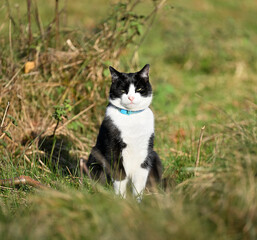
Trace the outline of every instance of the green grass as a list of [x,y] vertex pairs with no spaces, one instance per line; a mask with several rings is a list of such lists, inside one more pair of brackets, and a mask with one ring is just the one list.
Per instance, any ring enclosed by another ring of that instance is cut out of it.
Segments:
[[[0,139],[0,178],[12,178],[22,175],[27,175],[50,187],[50,190],[38,190],[30,186],[12,187],[1,187],[0,198],[0,239],[197,239],[257,239],[257,233],[257,100],[256,62],[257,56],[255,41],[257,36],[256,17],[257,5],[252,1],[230,0],[226,1],[202,0],[167,2],[157,15],[156,20],[132,61],[135,45],[132,43],[125,47],[118,60],[108,53],[102,57],[94,52],[95,59],[91,54],[92,48],[84,46],[85,41],[96,33],[99,21],[108,18],[111,6],[105,1],[99,0],[93,3],[89,1],[68,2],[66,23],[61,32],[61,49],[67,51],[66,41],[69,37],[75,46],[87,50],[84,61],[81,68],[70,68],[66,71],[60,71],[58,67],[68,63],[54,63],[46,66],[46,74],[41,66],[37,70],[38,74],[24,75],[23,69],[8,88],[4,87],[28,59],[22,46],[16,41],[17,31],[13,29],[13,58],[10,57],[9,30],[9,22],[5,7],[0,9],[0,45],[2,50],[0,66],[0,114],[1,120],[8,100],[12,102],[8,114],[16,119],[18,126],[11,124],[7,131],[11,134],[12,140],[6,136]],[[156,128],[155,148],[163,161],[166,190],[159,188],[152,192],[147,190],[141,205],[130,196],[125,201],[114,195],[112,188],[93,183],[84,175],[83,184],[79,183],[80,175],[76,160],[82,156],[86,158],[95,141],[98,129],[104,115],[110,79],[105,70],[112,64],[122,71],[134,71],[147,63],[151,63],[150,74],[154,92],[152,108],[155,114]],[[64,94],[71,100],[72,110],[68,114],[69,120],[94,102],[96,106],[62,129],[61,133],[67,136],[70,141],[66,148],[72,153],[73,167],[70,174],[66,169],[56,168],[49,160],[38,151],[38,142],[31,132],[38,134],[44,130],[55,126],[56,122],[52,117],[55,106],[64,104],[62,98]],[[54,16],[54,2],[50,7],[38,0],[38,5],[43,26],[47,26]],[[202,125],[206,126],[201,147],[200,164],[195,170],[198,141]],[[20,13],[25,41],[27,36],[26,4],[20,3]],[[135,12],[146,14],[152,9],[149,0],[138,5]],[[49,47],[55,48],[55,33],[51,32]],[[31,21],[34,38],[39,34],[35,21]],[[10,0],[12,14],[17,22],[17,9]],[[96,72],[97,77],[87,75],[87,71]],[[75,75],[76,79],[70,87],[69,82]],[[102,41],[100,46],[108,51]],[[13,119],[9,118],[4,123],[8,124]],[[42,47],[39,53],[45,53]],[[38,39],[35,44],[42,44]],[[62,16],[61,23],[66,19]],[[140,36],[134,40],[139,41]]]

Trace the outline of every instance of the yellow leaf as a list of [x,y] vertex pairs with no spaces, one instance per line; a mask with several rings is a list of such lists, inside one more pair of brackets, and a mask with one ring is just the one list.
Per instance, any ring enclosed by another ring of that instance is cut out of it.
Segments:
[[29,61],[25,63],[25,73],[29,73],[31,71],[35,68],[35,62],[33,61]]

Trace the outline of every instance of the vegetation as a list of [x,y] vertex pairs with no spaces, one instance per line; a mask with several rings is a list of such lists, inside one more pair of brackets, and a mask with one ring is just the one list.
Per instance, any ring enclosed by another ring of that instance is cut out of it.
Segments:
[[[11,0],[6,0],[0,8],[0,179],[11,179],[10,186],[0,186],[0,235],[2,239],[214,239],[257,239],[257,84],[256,80],[257,64],[257,53],[255,42],[257,36],[256,17],[257,5],[252,1],[229,0],[158,1],[134,1],[110,3],[102,0],[93,1],[52,1],[47,7],[42,0],[28,0],[18,4]],[[130,196],[125,200],[115,196],[111,187],[98,185],[80,171],[80,159],[86,159],[95,141],[99,126],[103,118],[110,84],[109,65],[125,71],[136,71],[146,63],[151,65],[150,75],[154,91],[153,109],[156,119],[156,150],[161,157],[164,167],[164,184],[151,191],[147,189],[141,205]],[[13,181],[22,174],[41,183],[28,185],[12,186]],[[60,150],[57,156],[53,155],[55,149]]]

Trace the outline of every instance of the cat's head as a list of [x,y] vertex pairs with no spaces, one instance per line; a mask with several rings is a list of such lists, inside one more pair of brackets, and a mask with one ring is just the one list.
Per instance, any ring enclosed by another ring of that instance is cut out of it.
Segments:
[[125,73],[119,72],[112,67],[109,67],[111,74],[112,78],[112,82],[110,90],[110,94],[109,99],[110,103],[119,108],[135,111],[142,110],[146,108],[151,104],[152,98],[152,89],[151,85],[149,81],[149,64],[147,64],[139,72],[131,73]]

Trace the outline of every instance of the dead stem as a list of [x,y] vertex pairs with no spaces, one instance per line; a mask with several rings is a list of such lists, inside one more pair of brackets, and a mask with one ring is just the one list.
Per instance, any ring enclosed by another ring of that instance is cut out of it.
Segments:
[[9,20],[9,38],[10,52],[10,56],[12,60],[13,63],[13,54],[12,39],[12,30],[11,26],[12,26],[11,20]]
[[29,50],[32,43],[32,36],[31,21],[31,0],[27,0],[27,7],[28,23],[28,46]]
[[23,64],[21,68],[17,71],[11,79],[5,86],[5,88],[8,88],[9,86],[17,76],[19,73],[23,68],[25,64]]
[[90,180],[91,179],[92,180],[90,173],[83,159],[80,159],[80,167],[82,167],[82,168],[86,173]]
[[82,159],[80,159],[80,178],[79,183],[82,184],[83,184],[83,170],[84,160]]
[[6,116],[7,113],[10,105],[10,102],[8,101],[5,111],[3,117],[0,128],[2,129],[3,127]]
[[42,21],[41,21],[38,9],[37,0],[34,1],[35,11],[35,17],[36,23],[39,29],[41,37],[43,44],[45,43],[44,38],[44,31]]
[[74,177],[71,172],[69,168],[68,167],[67,165],[66,168],[68,172],[72,179],[74,179]]
[[[0,137],[1,140],[6,134],[6,133],[9,129],[11,125],[11,122],[9,122],[9,123],[5,129],[5,130]],[[10,138],[6,138],[8,139],[12,142],[13,142]],[[15,145],[16,145],[16,144],[15,143]]]
[[[38,166],[36,167],[42,170],[49,173],[51,172],[47,166],[39,159],[39,161],[38,159],[39,163],[43,166]],[[26,154],[24,154],[24,157],[25,161],[29,163],[32,168],[34,165],[30,160]]]
[[199,165],[200,155],[200,151],[202,140],[203,135],[205,128],[205,127],[204,125],[201,129],[199,140],[198,144],[197,153],[195,167],[195,176],[199,176],[198,175],[197,169]]
[[59,47],[59,10],[58,12],[59,4],[59,0],[56,0],[55,3],[55,35],[56,45],[56,49],[60,48]]
[[[156,15],[159,10],[160,9],[162,8],[166,1],[167,0],[162,0],[159,4],[155,5],[155,7],[151,13],[147,16],[145,18],[145,22],[146,24],[149,20],[149,24],[148,24],[145,32],[142,36],[139,42],[136,47],[132,56],[132,60],[134,59],[139,48],[141,46],[149,32],[155,20]],[[138,4],[139,0],[138,2],[135,2],[135,4]],[[133,7],[134,9],[134,6]]]
[[0,186],[8,187],[9,186],[27,185],[29,185],[36,188],[43,189],[47,189],[49,188],[38,181],[35,180],[28,176],[21,175],[21,176],[13,178],[14,179],[0,179]]

